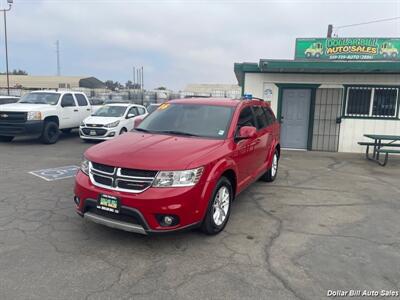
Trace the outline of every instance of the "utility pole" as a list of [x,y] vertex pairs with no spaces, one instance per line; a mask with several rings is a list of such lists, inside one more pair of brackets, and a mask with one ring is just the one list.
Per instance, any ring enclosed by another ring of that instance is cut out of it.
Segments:
[[333,25],[331,24],[329,24],[328,27],[327,34],[327,38],[331,38],[332,36],[333,29]]
[[136,82],[135,83],[136,80],[135,67],[133,67],[133,86],[135,86]]
[[4,21],[5,39],[5,48],[6,64],[6,68],[7,86],[7,94],[10,95],[10,88],[9,73],[8,54],[8,42],[7,29],[6,12],[11,10],[11,7],[13,3],[13,0],[7,0],[8,6],[8,7],[9,8],[0,10],[1,11],[3,11],[4,15]]
[[144,68],[142,65],[141,70],[141,80],[142,88],[144,91]]
[[61,72],[60,55],[60,44],[58,39],[56,42],[56,46],[57,62],[57,76],[61,76]]

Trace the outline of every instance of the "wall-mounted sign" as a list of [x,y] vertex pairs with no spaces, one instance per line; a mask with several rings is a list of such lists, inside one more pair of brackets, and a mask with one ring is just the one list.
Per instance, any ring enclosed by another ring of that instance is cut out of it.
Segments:
[[295,59],[326,60],[391,60],[400,60],[400,38],[303,38],[300,39],[296,39]]

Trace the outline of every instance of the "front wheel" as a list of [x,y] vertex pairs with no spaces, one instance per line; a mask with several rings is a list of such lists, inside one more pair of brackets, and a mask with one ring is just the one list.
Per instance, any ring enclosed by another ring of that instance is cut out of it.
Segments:
[[261,178],[261,180],[268,182],[271,182],[275,180],[277,176],[279,164],[279,155],[277,150],[275,150],[274,155],[272,160],[272,164],[270,169],[265,172],[264,174]]
[[217,234],[223,230],[227,223],[230,215],[231,206],[234,195],[233,194],[233,190],[231,182],[225,177],[222,177],[218,182],[215,188],[211,198],[209,202],[208,209],[205,217],[201,226],[201,230],[205,233],[209,235],[213,235]]
[[14,136],[0,136],[0,141],[3,142],[11,142],[14,138]]
[[49,121],[44,124],[44,126],[43,131],[41,136],[40,139],[44,144],[53,144],[57,142],[59,138],[60,132],[57,123],[56,123],[52,121]]
[[127,129],[126,128],[122,128],[120,131],[119,135],[121,135],[127,132]]

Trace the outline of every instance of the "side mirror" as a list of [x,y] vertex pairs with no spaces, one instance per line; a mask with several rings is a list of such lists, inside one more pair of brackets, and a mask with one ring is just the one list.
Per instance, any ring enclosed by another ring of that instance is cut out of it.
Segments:
[[244,126],[240,128],[239,135],[235,138],[238,140],[242,140],[252,138],[256,136],[257,129],[255,127],[251,126]]
[[134,128],[138,127],[142,121],[144,119],[140,118],[138,118],[134,120]]
[[136,117],[137,116],[133,113],[129,113],[126,118],[129,119],[134,118],[132,117]]

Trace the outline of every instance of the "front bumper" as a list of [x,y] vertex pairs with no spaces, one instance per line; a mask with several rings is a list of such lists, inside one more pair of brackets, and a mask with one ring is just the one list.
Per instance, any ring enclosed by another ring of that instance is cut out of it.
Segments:
[[[182,230],[198,226],[201,222],[208,206],[208,202],[212,189],[211,184],[206,182],[202,183],[200,182],[193,187],[171,188],[150,188],[141,193],[136,194],[105,189],[93,185],[90,181],[89,177],[79,171],[76,177],[75,192],[75,196],[80,198],[80,202],[76,209],[77,213],[88,220],[107,226],[141,234],[164,233],[174,231]],[[100,194],[112,195],[119,198],[121,202],[121,208],[119,214],[112,213],[97,209],[97,200]],[[172,226],[161,226],[158,217],[160,215],[171,215],[176,216],[179,220],[179,224]]]
[[37,136],[41,135],[42,131],[43,131],[44,121],[27,121],[23,123],[5,122],[0,122],[0,135],[3,136]]

